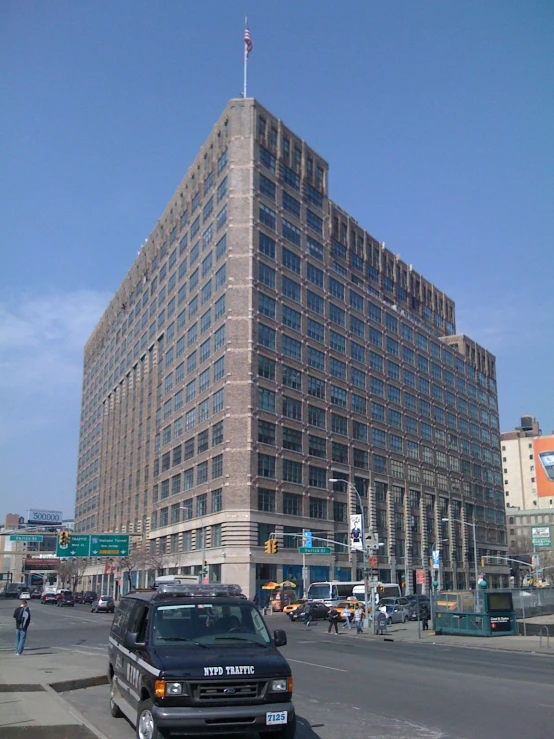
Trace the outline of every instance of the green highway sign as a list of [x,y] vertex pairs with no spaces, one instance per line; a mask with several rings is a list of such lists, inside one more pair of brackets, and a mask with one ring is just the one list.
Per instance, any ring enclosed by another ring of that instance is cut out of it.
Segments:
[[310,555],[330,555],[332,552],[331,548],[323,547],[299,547],[299,554]]
[[545,548],[551,548],[552,544],[551,541],[550,526],[546,526],[544,527],[534,527],[531,529],[532,537],[532,543],[534,547]]
[[40,535],[10,535],[10,541],[21,542],[27,542],[38,543],[43,542],[44,537]]
[[61,546],[58,538],[56,545],[56,556],[61,558],[80,557],[89,557],[90,545],[90,535],[81,535],[69,534],[69,540],[67,545]]
[[56,556],[61,558],[82,557],[107,557],[126,556],[129,551],[129,535],[116,535],[108,534],[78,535],[70,533],[68,543],[60,546],[59,537],[56,546]]
[[91,535],[90,540],[91,538],[90,556],[100,557],[103,556],[126,556],[129,551],[129,535],[109,535]]

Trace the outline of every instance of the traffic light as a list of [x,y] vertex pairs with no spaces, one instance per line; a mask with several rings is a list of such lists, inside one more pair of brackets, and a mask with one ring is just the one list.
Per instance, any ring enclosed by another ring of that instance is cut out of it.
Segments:
[[481,557],[481,566],[483,569],[486,565],[486,557]]
[[70,539],[70,533],[66,531],[63,531],[59,533],[59,543],[60,547],[66,547],[69,545]]
[[278,551],[278,544],[276,540],[274,539],[270,539],[266,541],[265,540],[264,548],[264,552],[267,554],[276,554]]
[[203,566],[203,575],[207,575],[208,573],[208,562],[205,560],[204,559]]

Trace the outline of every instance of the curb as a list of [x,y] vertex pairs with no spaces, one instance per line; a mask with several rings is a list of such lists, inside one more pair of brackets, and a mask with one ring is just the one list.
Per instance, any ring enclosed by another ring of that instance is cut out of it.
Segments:
[[[75,708],[58,693],[55,688],[48,684],[44,684],[44,688],[52,697],[58,703],[82,725],[86,727],[98,739],[111,739],[89,721]],[[79,682],[78,680],[70,682]],[[83,679],[84,681],[88,679]]]
[[107,675],[100,675],[98,676],[93,676],[86,678],[79,678],[71,680],[60,681],[53,683],[49,683],[48,686],[57,693],[67,692],[102,685],[108,684],[109,682]]

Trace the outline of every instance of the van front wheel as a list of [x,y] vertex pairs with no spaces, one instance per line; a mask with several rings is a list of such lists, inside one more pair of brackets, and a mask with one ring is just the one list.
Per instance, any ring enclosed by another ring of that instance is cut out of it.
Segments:
[[153,705],[152,700],[148,699],[139,704],[137,717],[136,732],[137,739],[165,739],[167,734],[157,727],[152,711]]

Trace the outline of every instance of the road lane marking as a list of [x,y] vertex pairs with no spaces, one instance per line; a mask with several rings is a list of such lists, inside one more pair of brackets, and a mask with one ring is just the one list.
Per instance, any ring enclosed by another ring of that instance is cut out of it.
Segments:
[[326,665],[317,664],[304,661],[287,658],[287,661],[292,662],[303,664],[310,666],[313,666],[325,669],[344,672],[348,672],[348,670],[340,668],[331,667]]

